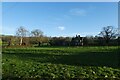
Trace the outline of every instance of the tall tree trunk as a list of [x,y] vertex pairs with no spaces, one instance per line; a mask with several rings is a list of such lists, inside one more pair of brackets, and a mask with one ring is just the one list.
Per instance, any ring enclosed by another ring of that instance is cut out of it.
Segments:
[[20,45],[22,45],[23,41],[23,40],[22,36],[20,40]]
[[11,46],[11,40],[12,39],[8,40],[8,46]]
[[42,45],[41,44],[41,42],[39,40],[38,46]]
[[106,46],[110,45],[109,44],[109,40],[111,39],[107,38],[106,41]]

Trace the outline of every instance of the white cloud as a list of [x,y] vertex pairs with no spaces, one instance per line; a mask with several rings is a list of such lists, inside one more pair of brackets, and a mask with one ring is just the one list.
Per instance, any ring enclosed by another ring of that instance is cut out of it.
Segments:
[[62,31],[66,29],[65,28],[64,26],[58,26],[58,29]]
[[81,32],[79,33],[74,33],[72,34],[73,36],[78,35],[82,36],[80,37],[91,36],[95,36],[99,34],[99,32]]
[[2,34],[5,34],[14,35],[16,31],[16,28],[5,26],[6,27],[2,27]]
[[71,15],[82,16],[86,16],[87,12],[85,9],[73,8],[75,9],[71,9],[70,12]]

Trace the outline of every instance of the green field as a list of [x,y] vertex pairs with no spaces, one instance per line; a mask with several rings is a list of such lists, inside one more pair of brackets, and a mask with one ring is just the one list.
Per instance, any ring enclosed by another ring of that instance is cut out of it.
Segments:
[[78,78],[76,79],[83,78],[92,78],[90,79],[97,78],[119,78],[120,80],[120,74],[119,55],[119,51],[118,47],[41,47],[39,48],[4,48],[2,51],[2,66],[3,77],[4,79],[11,78],[13,80],[12,78],[26,78],[24,79],[33,78],[42,78],[40,79],[48,78],[46,79],[55,78],[59,79],[62,78],[66,79],[73,78]]

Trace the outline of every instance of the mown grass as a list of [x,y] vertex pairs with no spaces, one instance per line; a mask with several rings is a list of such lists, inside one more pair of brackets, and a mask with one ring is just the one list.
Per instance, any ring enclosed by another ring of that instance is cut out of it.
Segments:
[[53,47],[27,48],[6,48],[2,50],[3,59],[2,63],[3,69],[3,79],[11,78],[13,80],[13,78],[22,78],[29,79],[36,78],[45,79],[43,78],[51,79],[58,78],[56,79],[64,78],[62,79],[77,78],[75,79],[84,78],[88,78],[92,79],[99,78],[120,78],[120,74],[119,55],[119,51],[118,47],[114,47],[115,46],[111,47]]

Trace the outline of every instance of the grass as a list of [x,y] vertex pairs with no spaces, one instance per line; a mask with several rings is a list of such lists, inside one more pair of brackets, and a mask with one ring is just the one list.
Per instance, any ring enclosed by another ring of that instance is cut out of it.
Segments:
[[97,47],[49,47],[31,48],[4,48],[2,51],[3,55],[2,59],[3,73],[3,79],[5,79],[12,78],[12,79],[13,80],[13,78],[40,78],[42,79],[46,78],[48,79],[53,78],[51,79],[57,78],[61,78],[65,79],[72,78],[89,78],[93,79],[98,78],[119,78],[120,80],[120,72],[119,57],[119,52],[118,47],[110,46],[112,47],[99,47],[95,46]]

